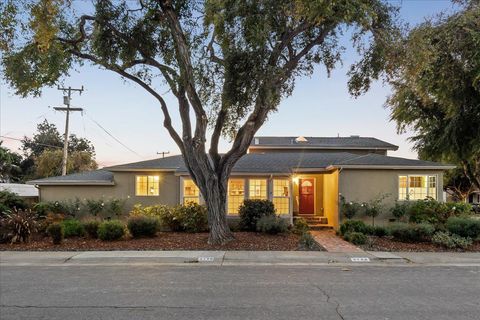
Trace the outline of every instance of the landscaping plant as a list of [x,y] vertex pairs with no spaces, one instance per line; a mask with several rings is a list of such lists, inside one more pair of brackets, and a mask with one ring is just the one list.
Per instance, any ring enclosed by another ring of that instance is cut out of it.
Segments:
[[350,242],[356,245],[362,245],[366,243],[368,238],[367,237],[364,233],[358,232],[347,232],[343,237],[346,241]]
[[6,234],[5,234],[0,237],[12,243],[23,242],[28,242],[32,234],[37,231],[38,225],[37,217],[29,210],[25,211],[21,210],[13,209],[13,211],[5,214],[1,219],[0,223],[2,226],[2,228]]
[[58,223],[54,223],[50,225],[49,225],[46,231],[52,239],[54,245],[55,244],[56,245],[61,244],[64,238],[64,228],[62,224]]
[[15,193],[11,192],[7,190],[4,190],[0,191],[0,217],[2,212],[10,211],[14,209],[21,210],[26,210],[28,207],[27,203],[20,197]]
[[381,195],[374,199],[370,201],[363,204],[364,208],[365,215],[371,217],[372,219],[372,226],[375,226],[375,218],[381,213],[383,209],[383,205],[382,203],[384,199],[388,197],[387,193],[386,195]]
[[429,241],[435,230],[434,226],[428,223],[413,224],[397,222],[390,225],[388,229],[388,233],[397,240],[405,242],[418,242]]
[[361,203],[350,201],[348,203],[343,195],[340,198],[341,213],[342,213],[345,218],[350,219],[351,219],[359,213],[362,207]]
[[346,221],[340,225],[339,232],[342,236],[349,232],[355,232],[366,233],[367,228],[366,224],[362,221],[358,220],[348,220]]
[[410,203],[407,201],[395,201],[395,204],[390,210],[392,214],[397,220],[401,221],[407,216],[409,208]]
[[125,235],[125,227],[123,223],[121,221],[117,220],[112,220],[103,222],[99,225],[98,232],[98,238],[104,241],[110,241],[117,240],[121,238]]
[[181,226],[183,231],[190,232],[203,232],[208,230],[208,225],[207,210],[206,206],[202,205],[192,202],[188,202],[187,204],[179,205],[174,208],[174,213],[176,217],[180,220]]
[[154,237],[159,230],[160,224],[158,219],[152,217],[140,216],[132,217],[128,218],[127,227],[133,238],[146,237]]
[[301,249],[308,250],[314,250],[317,246],[317,244],[313,236],[308,232],[303,232],[299,240],[299,246]]
[[270,234],[275,234],[284,233],[288,232],[288,227],[287,222],[283,218],[273,215],[268,215],[260,218],[257,222],[256,228],[257,232],[265,233]]
[[302,218],[295,218],[294,221],[293,226],[293,230],[292,228],[293,233],[302,235],[308,232],[310,228],[306,220]]
[[440,232],[435,233],[432,238],[432,242],[438,245],[440,245],[451,249],[456,248],[466,249],[468,247],[472,244],[472,239],[467,237],[467,238],[454,234],[452,234],[448,232],[438,231]]
[[256,229],[257,221],[261,218],[265,216],[275,216],[275,208],[273,202],[268,200],[250,199],[246,199],[240,207],[239,209],[240,223],[240,229],[247,231],[255,231]]
[[445,226],[448,231],[454,234],[456,234],[462,237],[468,237],[474,239],[480,238],[480,219],[478,219],[467,217],[450,217],[447,221]]
[[83,224],[85,231],[89,237],[94,238],[94,239],[98,238],[98,230],[100,223],[99,221],[95,220],[90,220],[83,223]]
[[63,225],[64,233],[65,238],[74,237],[81,237],[85,235],[85,231],[84,224],[79,221],[80,220],[74,219],[67,219],[60,223]]

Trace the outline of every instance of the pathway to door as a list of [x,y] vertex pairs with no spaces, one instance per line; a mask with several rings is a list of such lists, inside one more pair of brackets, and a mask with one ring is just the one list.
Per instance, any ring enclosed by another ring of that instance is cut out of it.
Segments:
[[317,231],[310,231],[315,240],[324,248],[329,252],[340,252],[347,253],[364,252],[362,249],[344,240],[335,234],[335,230],[321,230]]

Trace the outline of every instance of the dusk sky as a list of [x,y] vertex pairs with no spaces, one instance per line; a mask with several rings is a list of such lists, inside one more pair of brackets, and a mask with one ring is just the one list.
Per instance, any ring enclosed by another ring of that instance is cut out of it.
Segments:
[[[133,83],[125,82],[115,74],[87,64],[77,71],[72,71],[70,77],[64,81],[65,85],[75,87],[84,86],[85,90],[81,96],[74,94],[71,106],[85,108],[83,116],[77,112],[71,115],[70,132],[93,141],[96,151],[96,158],[100,167],[116,164],[145,160],[158,157],[157,152],[168,151],[172,154],[179,154],[179,150],[162,125],[163,118],[159,106],[154,98]],[[343,136],[356,135],[376,137],[399,146],[399,151],[388,153],[393,156],[416,158],[416,153],[411,150],[412,144],[406,141],[411,134],[397,135],[395,124],[389,121],[389,111],[383,107],[390,90],[381,83],[375,83],[368,93],[356,99],[352,98],[347,91],[347,78],[346,73],[355,56],[351,49],[346,52],[343,61],[343,67],[339,66],[328,79],[323,68],[318,68],[312,77],[298,80],[293,95],[282,102],[277,113],[271,115],[268,121],[260,130],[257,135],[322,136]],[[38,123],[45,119],[57,125],[59,131],[63,133],[65,115],[51,108],[62,104],[62,92],[54,88],[46,88],[40,98],[22,98],[15,96],[13,91],[3,81],[0,88],[0,135],[19,139],[25,136],[32,136]],[[401,5],[401,18],[413,25],[444,10],[453,11],[452,2],[445,0],[405,0],[391,2]],[[4,145],[16,151],[20,145],[20,141],[1,138]],[[95,121],[135,152],[129,151],[109,136],[96,125]],[[175,100],[167,95],[166,101],[176,110]],[[221,150],[226,151],[229,146],[228,141],[222,141]],[[166,88],[157,87],[160,93],[167,92]],[[175,113],[174,118],[178,128],[179,118]]]

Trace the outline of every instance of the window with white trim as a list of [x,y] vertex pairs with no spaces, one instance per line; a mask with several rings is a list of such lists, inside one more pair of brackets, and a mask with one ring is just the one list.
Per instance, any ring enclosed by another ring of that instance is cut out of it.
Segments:
[[437,175],[404,175],[399,177],[399,200],[422,200],[428,197],[435,199],[437,198]]
[[200,203],[200,194],[199,189],[192,179],[184,179],[183,182],[183,204],[188,204],[186,203],[192,202],[198,204]]
[[230,179],[228,183],[228,197],[227,201],[228,205],[228,214],[234,215],[238,215],[239,208],[243,203],[245,195],[245,183],[244,179]]
[[135,194],[138,196],[158,196],[159,194],[159,185],[160,177],[158,176],[143,175],[141,176],[136,176]]
[[249,179],[249,199],[253,199],[264,200],[268,199],[267,188],[267,180],[265,179]]
[[290,183],[288,179],[273,179],[273,198],[272,200],[277,214],[290,214]]

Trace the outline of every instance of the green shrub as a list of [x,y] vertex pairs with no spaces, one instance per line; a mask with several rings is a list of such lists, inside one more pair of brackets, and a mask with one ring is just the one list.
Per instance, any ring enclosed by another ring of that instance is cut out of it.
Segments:
[[462,237],[469,237],[475,239],[480,237],[480,220],[471,218],[455,217],[450,217],[446,223],[446,229],[451,233],[456,234]]
[[256,229],[257,221],[261,218],[265,216],[275,216],[275,209],[274,205],[271,201],[267,200],[251,199],[246,199],[240,207],[239,210],[240,222],[240,226],[242,230],[253,231]]
[[127,223],[127,227],[131,235],[135,238],[142,237],[142,236],[147,237],[154,237],[158,231],[160,226],[159,224],[159,220],[152,217],[138,216],[136,217],[130,217]]
[[340,208],[341,212],[345,218],[350,219],[351,219],[359,213],[361,209],[361,205],[360,203],[351,201],[347,202],[343,196],[341,196],[340,204]]
[[406,201],[400,202],[396,201],[395,204],[390,210],[392,214],[396,219],[401,220],[405,217],[407,216],[409,209],[410,204]]
[[440,245],[451,249],[455,248],[459,248],[464,249],[468,247],[472,244],[472,242],[471,238],[466,238],[455,234],[451,234],[447,232],[440,231],[440,232],[435,233],[432,238],[432,242],[438,245]]
[[79,220],[73,219],[67,219],[62,222],[64,233],[65,238],[74,237],[81,237],[85,235],[85,229],[83,223],[82,224]]
[[388,233],[396,239],[405,242],[417,242],[428,241],[431,237],[434,232],[435,232],[435,228],[431,224],[427,223],[414,224],[402,223],[395,223],[390,225],[388,229]]
[[259,232],[270,234],[275,234],[284,233],[288,232],[288,227],[287,223],[284,219],[274,215],[273,216],[269,215],[268,216],[264,216],[259,219],[258,218],[256,229]]
[[308,233],[309,229],[310,229],[306,220],[302,218],[296,218],[295,220],[294,218],[293,229],[293,233],[303,235],[304,233]]
[[347,232],[343,237],[346,241],[350,242],[356,245],[361,245],[366,243],[368,238],[367,237],[366,235],[360,232]]
[[37,202],[33,207],[33,211],[40,217],[46,217],[49,213],[53,213],[52,207],[51,209],[52,203],[50,202]]
[[101,223],[99,226],[98,231],[98,238],[104,241],[110,241],[117,240],[123,237],[125,233],[125,228],[122,222],[118,220],[109,220],[111,221],[106,221]]
[[203,232],[208,230],[208,224],[207,209],[205,206],[197,204],[193,202],[188,202],[187,204],[176,206],[174,209],[174,215],[180,222],[181,230],[188,232]]
[[355,220],[348,220],[341,224],[339,229],[340,235],[344,235],[349,232],[356,232],[365,233],[367,228],[364,222],[363,221]]
[[104,210],[105,204],[103,199],[98,199],[100,200],[94,199],[87,199],[85,203],[86,208],[87,210],[90,215],[97,216]]
[[388,233],[387,229],[385,227],[381,226],[375,226],[373,235],[377,236],[378,237],[383,237],[387,235]]
[[1,235],[2,241],[10,241],[11,243],[24,242],[28,242],[32,233],[37,232],[39,224],[36,215],[29,211],[25,211],[13,209],[13,211],[5,213],[1,219],[0,224],[4,234]]
[[456,216],[464,216],[472,214],[472,208],[469,204],[459,203],[445,203],[437,201],[433,199],[427,199],[425,200],[420,200],[412,202],[408,210],[409,217],[409,221],[415,223],[419,223],[426,222],[434,224],[445,224],[449,217]]
[[58,223],[54,223],[50,225],[49,225],[46,230],[50,237],[52,238],[53,244],[57,245],[61,243],[63,241],[64,237],[64,228],[62,224]]
[[108,217],[119,217],[122,215],[126,200],[122,199],[117,199],[113,198],[108,201],[106,205],[106,212]]
[[365,215],[371,217],[372,219],[372,224],[374,227],[375,223],[375,218],[380,215],[384,207],[383,202],[383,200],[389,196],[388,194],[383,194],[385,195],[380,195],[377,197],[363,204],[365,213]]
[[312,250],[316,248],[317,246],[317,244],[312,235],[308,232],[303,232],[299,240],[299,247],[305,250]]
[[83,222],[84,228],[89,237],[94,238],[98,238],[98,230],[100,223],[99,221],[93,220]]
[[28,206],[24,199],[18,196],[18,194],[11,192],[7,190],[3,190],[1,191],[0,192],[0,203],[1,209],[2,207],[5,212],[7,207],[9,211],[16,209],[22,211],[27,210]]

